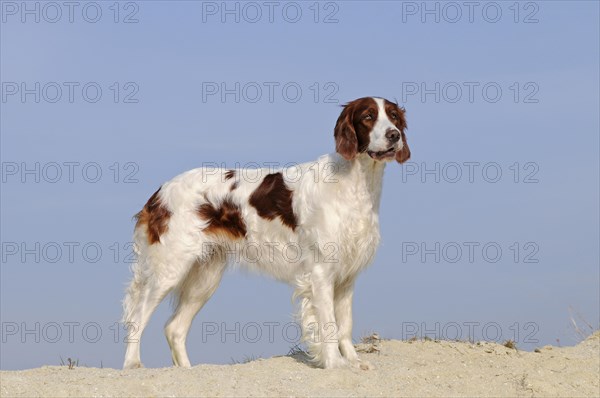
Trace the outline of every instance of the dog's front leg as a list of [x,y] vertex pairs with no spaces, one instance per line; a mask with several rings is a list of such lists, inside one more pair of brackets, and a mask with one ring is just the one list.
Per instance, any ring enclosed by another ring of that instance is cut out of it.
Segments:
[[352,342],[352,325],[353,327],[352,313],[353,283],[348,283],[335,287],[334,297],[335,303],[335,314],[339,328],[339,347],[342,355],[351,362],[358,362],[359,360],[357,353]]
[[353,324],[352,317],[352,303],[354,287],[354,281],[350,281],[346,283],[335,286],[334,299],[335,315],[339,329],[338,333],[339,343],[339,348],[343,357],[347,359],[350,363],[356,367],[366,370],[375,368],[369,362],[360,360],[352,341],[352,328]]
[[[307,334],[306,342],[310,353],[317,365],[327,369],[344,367],[348,365],[348,361],[342,357],[339,348],[339,329],[336,322],[334,306],[334,284],[332,279],[325,266],[318,264],[313,269],[310,276],[310,280],[311,290],[309,294],[309,304],[312,308],[308,312],[312,314],[303,314],[303,323],[305,327],[305,334]],[[312,319],[306,319],[307,315]]]

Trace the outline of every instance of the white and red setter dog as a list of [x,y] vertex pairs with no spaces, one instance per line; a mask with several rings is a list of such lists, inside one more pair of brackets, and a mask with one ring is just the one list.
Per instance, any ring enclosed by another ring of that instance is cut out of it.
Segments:
[[[175,311],[164,328],[175,366],[191,367],[185,345],[189,329],[195,316],[214,293],[228,264],[240,262],[295,287],[295,296],[300,299],[299,317],[308,351],[317,366],[328,368],[350,366],[369,368],[369,364],[360,361],[352,342],[352,296],[356,277],[373,259],[380,240],[379,209],[384,168],[388,161],[405,162],[411,156],[405,135],[405,110],[384,98],[364,97],[344,105],[334,130],[336,153],[323,156],[315,161],[275,171],[262,169],[221,170],[200,168],[188,171],[165,183],[152,196],[138,215],[134,236],[137,261],[132,268],[133,277],[124,300],[124,320],[129,328],[124,368],[140,368],[140,338],[154,310],[170,292],[175,296]],[[247,261],[248,247],[252,247],[252,261]]]

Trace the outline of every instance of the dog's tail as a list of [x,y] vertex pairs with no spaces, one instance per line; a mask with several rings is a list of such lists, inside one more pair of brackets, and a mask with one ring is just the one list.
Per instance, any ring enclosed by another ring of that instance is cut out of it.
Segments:
[[148,278],[144,275],[146,271],[141,262],[144,256],[141,254],[140,247],[136,241],[133,245],[133,249],[135,256],[135,260],[130,267],[132,274],[132,278],[126,290],[125,296],[122,302],[123,312],[121,322],[125,323],[130,322],[134,309],[138,305],[143,288]]

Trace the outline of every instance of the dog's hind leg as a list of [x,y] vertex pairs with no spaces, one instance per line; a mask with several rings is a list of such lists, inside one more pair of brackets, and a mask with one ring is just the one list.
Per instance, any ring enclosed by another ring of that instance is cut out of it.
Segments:
[[124,323],[128,330],[127,335],[127,346],[123,368],[128,369],[142,367],[140,356],[140,341],[144,330],[153,312],[168,293],[181,284],[193,264],[193,259],[184,260],[173,256],[167,256],[167,250],[163,247],[157,248],[151,247],[145,249],[143,253],[138,256],[138,261],[133,268],[134,276],[128,289],[124,302]]
[[227,264],[226,254],[218,247],[208,258],[197,260],[189,272],[186,278],[175,293],[175,311],[165,326],[165,334],[170,347],[174,366],[189,367],[191,366],[186,350],[186,339],[193,320],[195,316],[215,292],[221,280]]

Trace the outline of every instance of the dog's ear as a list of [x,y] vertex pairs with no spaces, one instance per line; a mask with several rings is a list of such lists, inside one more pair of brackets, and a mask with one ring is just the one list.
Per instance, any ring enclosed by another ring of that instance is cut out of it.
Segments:
[[353,123],[353,108],[352,103],[345,105],[336,123],[334,131],[334,136],[336,143],[336,151],[347,160],[351,160],[355,158],[358,152],[358,141],[355,129]]
[[402,131],[401,134],[402,143],[403,145],[402,149],[396,152],[396,161],[399,163],[403,163],[410,159],[411,153],[409,147],[407,143],[404,131]]
[[396,124],[399,129],[401,133],[402,149],[396,152],[395,158],[398,163],[404,163],[409,159],[411,155],[404,131],[406,130],[407,126],[405,115],[405,109],[401,107],[398,107],[399,113],[399,119]]

